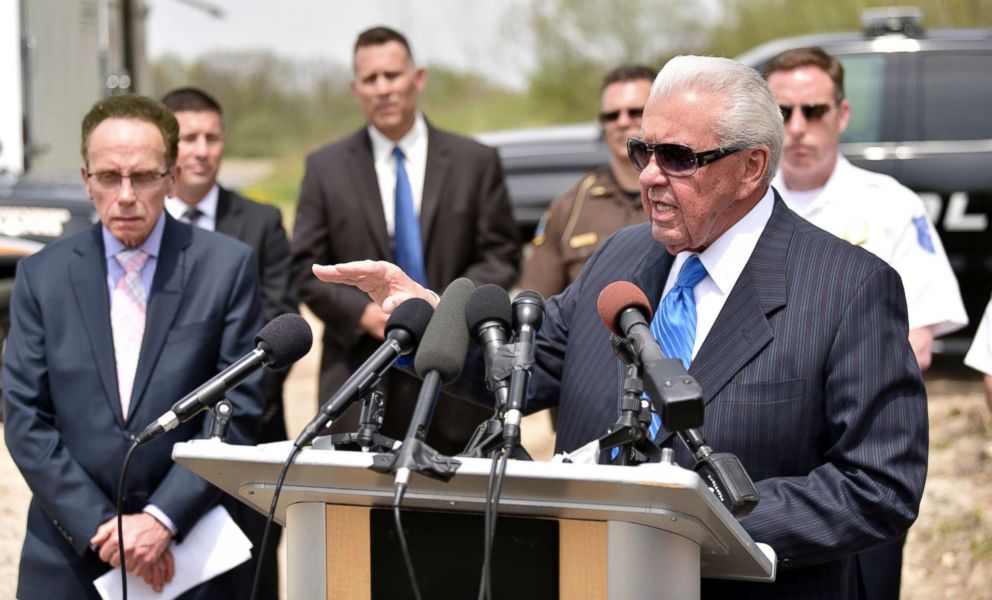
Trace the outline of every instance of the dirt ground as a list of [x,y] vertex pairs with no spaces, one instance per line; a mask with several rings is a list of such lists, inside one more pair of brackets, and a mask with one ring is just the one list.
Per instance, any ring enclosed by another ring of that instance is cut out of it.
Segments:
[[[947,598],[992,598],[992,426],[992,422],[984,402],[981,383],[977,374],[964,368],[954,368],[939,365],[926,379],[930,400],[930,463],[928,480],[919,519],[910,531],[905,551],[902,599],[917,600]],[[25,516],[30,493],[0,439],[0,599],[14,598],[19,553],[25,530]],[[316,411],[316,380],[318,353],[316,349],[294,367],[285,393],[288,401],[287,420],[291,435],[296,435]],[[537,459],[548,457],[553,444],[547,416],[542,413],[529,417],[524,421],[524,444]],[[319,339],[319,332],[315,326],[315,339]]]

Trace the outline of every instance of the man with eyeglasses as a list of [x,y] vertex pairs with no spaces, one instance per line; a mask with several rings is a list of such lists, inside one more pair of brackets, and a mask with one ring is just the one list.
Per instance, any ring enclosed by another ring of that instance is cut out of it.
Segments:
[[[855,553],[902,535],[917,516],[928,461],[926,392],[908,340],[905,297],[897,273],[880,259],[811,225],[788,208],[770,186],[781,154],[784,134],[780,108],[758,72],[728,58],[680,56],[668,61],[654,82],[637,137],[627,143],[631,159],[640,172],[642,202],[651,222],[622,229],[601,246],[574,283],[548,302],[535,346],[536,360],[525,406],[526,412],[560,406],[556,452],[571,451],[601,437],[616,420],[624,374],[597,313],[598,294],[611,282],[628,279],[643,290],[655,312],[651,327],[666,355],[679,358],[702,387],[706,419],[701,431],[714,450],[736,454],[756,483],[762,499],[740,525],[757,541],[769,544],[778,555],[778,574],[775,584],[702,580],[702,598],[859,598]],[[435,304],[437,298],[390,263],[366,261],[313,267],[321,280],[356,286],[389,311],[406,298],[419,297]],[[487,398],[481,355],[472,354],[461,379],[475,398]],[[695,459],[670,431],[660,430],[654,442],[673,449],[677,464],[691,469]]]
[[[119,564],[122,547],[127,569],[159,592],[176,572],[169,544],[181,541],[198,520],[218,503],[221,492],[170,458],[174,443],[208,435],[206,412],[136,451],[123,490],[123,542],[117,537],[115,500],[122,463],[136,434],[171,408],[172,404],[250,351],[263,317],[253,251],[241,242],[176,221],[164,212],[165,196],[174,194],[181,169],[176,163],[179,126],[168,108],[149,98],[120,94],[97,102],[81,122],[82,180],[101,220],[92,229],[54,243],[19,263],[11,308],[11,326],[3,367],[6,446],[33,493],[20,565],[17,595],[18,599],[99,598],[92,581]],[[253,443],[262,407],[260,376],[254,376],[226,394],[234,407],[228,443]],[[183,598],[245,598],[251,581],[234,569],[190,590]]]
[[647,218],[640,205],[640,191],[637,172],[627,158],[627,139],[636,134],[656,71],[644,65],[623,65],[608,72],[602,81],[599,120],[605,145],[609,151],[609,164],[586,175],[574,186],[553,202],[539,224],[532,243],[533,251],[525,263],[518,288],[536,290],[546,297],[559,293],[576,278],[586,262],[608,237],[623,227],[643,222]]
[[844,70],[841,62],[818,47],[787,50],[772,58],[764,67],[764,75],[782,110],[786,134],[782,162],[773,184],[789,207],[818,226],[877,255],[897,270],[903,280],[909,311],[909,338],[921,370],[929,368],[934,338],[957,330],[967,325],[968,320],[957,282],[938,235],[929,218],[922,200],[913,192],[888,175],[875,173],[855,166],[839,153],[840,137],[847,127],[851,108],[844,92]]

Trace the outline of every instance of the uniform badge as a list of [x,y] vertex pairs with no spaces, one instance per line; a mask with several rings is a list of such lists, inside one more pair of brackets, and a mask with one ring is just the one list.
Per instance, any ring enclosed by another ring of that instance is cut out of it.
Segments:
[[582,247],[596,244],[598,240],[598,235],[594,232],[585,233],[576,235],[570,238],[569,242],[569,246],[573,249],[581,248]]
[[544,213],[538,223],[535,230],[534,236],[531,243],[535,247],[541,246],[545,241],[545,231],[550,219],[550,210]]
[[929,224],[925,215],[920,215],[912,219],[912,222],[916,228],[917,232],[917,240],[920,247],[928,253],[935,254],[935,249],[929,231]]

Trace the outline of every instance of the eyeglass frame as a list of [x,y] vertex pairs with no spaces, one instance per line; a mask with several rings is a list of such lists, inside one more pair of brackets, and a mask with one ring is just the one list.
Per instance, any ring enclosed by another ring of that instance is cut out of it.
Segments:
[[[144,191],[150,189],[159,181],[172,173],[174,167],[169,167],[164,171],[160,172],[156,171],[140,171],[135,173],[131,173],[126,175],[116,171],[102,171],[92,172],[88,170],[86,172],[87,180],[96,177],[96,184],[102,189],[109,192],[116,191],[120,189],[124,180],[127,179],[134,190],[139,191]],[[145,183],[136,184],[133,178],[136,175],[154,175],[155,179],[150,179]],[[109,185],[101,181],[99,178],[106,175],[115,175],[117,179],[116,183]]]
[[782,114],[784,123],[789,123],[795,113],[795,109],[798,108],[807,122],[817,122],[826,117],[826,116],[834,106],[832,103],[810,103],[798,105],[785,105],[779,104],[779,108]]
[[[665,143],[651,143],[635,137],[630,137],[627,142],[628,158],[635,169],[640,172],[646,168],[650,162],[650,156],[654,155],[657,165],[667,176],[679,178],[684,177],[691,177],[699,168],[747,148],[741,145],[732,145],[701,152],[695,152],[689,147],[683,144]],[[691,171],[686,173],[672,173],[663,166],[656,149],[665,146],[685,149],[693,156],[693,167]],[[648,162],[640,169],[632,155],[632,144],[643,144],[647,150],[649,155]]]

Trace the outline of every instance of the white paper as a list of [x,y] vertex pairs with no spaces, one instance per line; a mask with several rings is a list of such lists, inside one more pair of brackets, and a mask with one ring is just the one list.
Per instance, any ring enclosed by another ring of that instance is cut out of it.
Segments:
[[600,452],[599,440],[594,440],[570,453],[566,452],[554,455],[550,462],[556,463],[593,464],[598,464]]
[[[241,564],[250,558],[251,543],[222,506],[218,505],[203,516],[188,533],[181,544],[173,542],[169,548],[174,558],[175,574],[172,580],[163,586],[162,592],[156,592],[140,578],[129,572],[127,576],[128,598],[134,600],[171,600],[193,587]],[[120,568],[109,571],[93,582],[104,600],[116,599],[122,596]]]

